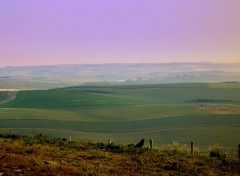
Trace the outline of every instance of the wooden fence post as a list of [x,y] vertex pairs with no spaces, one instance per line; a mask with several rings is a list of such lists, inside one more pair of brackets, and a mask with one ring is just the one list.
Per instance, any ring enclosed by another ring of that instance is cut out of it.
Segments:
[[191,145],[191,155],[194,155],[194,144],[192,140]]
[[240,144],[238,144],[238,159],[240,163]]
[[110,144],[112,143],[111,138],[108,139],[108,140],[109,145]]
[[149,141],[149,149],[153,149],[153,140],[151,138]]

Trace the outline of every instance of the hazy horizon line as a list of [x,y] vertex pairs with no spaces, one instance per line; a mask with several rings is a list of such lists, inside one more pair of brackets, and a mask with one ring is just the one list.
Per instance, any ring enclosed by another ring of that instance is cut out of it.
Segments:
[[73,65],[122,65],[129,64],[127,65],[134,64],[132,65],[143,64],[147,64],[151,65],[158,64],[205,64],[203,63],[208,64],[240,64],[240,62],[214,62],[208,61],[210,62],[204,61],[200,62],[142,62],[136,63],[138,62],[121,63],[89,63],[74,63],[58,64],[47,64],[31,65],[10,65],[0,66],[0,68],[13,67],[31,67],[48,66],[56,66]]

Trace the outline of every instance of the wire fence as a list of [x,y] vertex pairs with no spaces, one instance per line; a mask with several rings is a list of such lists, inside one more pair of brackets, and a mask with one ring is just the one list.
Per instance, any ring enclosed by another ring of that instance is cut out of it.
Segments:
[[225,158],[238,159],[240,160],[240,144],[236,145],[237,146],[221,145],[216,145],[202,144],[191,142],[187,143],[175,142],[171,142],[159,145],[160,146],[154,146],[153,144],[153,140],[150,140],[149,143],[149,148],[157,149],[165,151],[175,151],[179,153],[188,153],[193,155],[195,154],[208,156],[213,157],[221,157]]
[[[163,142],[159,143],[159,141],[155,141],[151,139],[147,141],[146,140],[144,146],[151,148],[149,149],[154,149],[162,151],[173,151],[177,153],[187,154],[196,155],[202,155],[212,157],[225,158],[237,160],[240,162],[240,143],[235,145],[236,146],[231,145],[207,144],[199,143],[191,141],[186,142]],[[112,143],[112,139],[108,139],[108,143]]]

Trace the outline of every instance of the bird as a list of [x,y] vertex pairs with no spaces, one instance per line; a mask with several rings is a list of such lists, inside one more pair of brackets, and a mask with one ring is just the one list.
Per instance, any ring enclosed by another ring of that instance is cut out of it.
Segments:
[[137,148],[139,148],[143,147],[145,139],[141,139],[141,141],[137,143],[134,147]]

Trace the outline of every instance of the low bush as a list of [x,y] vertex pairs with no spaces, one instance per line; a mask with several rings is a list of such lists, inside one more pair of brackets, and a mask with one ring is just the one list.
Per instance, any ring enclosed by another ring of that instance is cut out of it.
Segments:
[[214,146],[210,146],[208,150],[209,150],[209,155],[210,157],[221,158],[226,157],[226,149],[223,148],[218,145],[212,145]]

